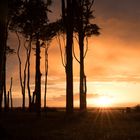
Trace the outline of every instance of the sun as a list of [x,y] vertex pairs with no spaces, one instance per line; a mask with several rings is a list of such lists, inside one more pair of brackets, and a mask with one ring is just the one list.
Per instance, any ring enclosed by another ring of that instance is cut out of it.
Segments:
[[96,106],[101,107],[108,107],[112,106],[112,101],[111,97],[106,96],[102,96],[98,98],[95,100],[95,102]]

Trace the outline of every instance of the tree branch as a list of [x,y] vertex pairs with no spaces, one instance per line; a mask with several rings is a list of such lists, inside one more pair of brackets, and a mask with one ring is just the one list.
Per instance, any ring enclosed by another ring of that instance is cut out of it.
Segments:
[[65,68],[66,66],[66,64],[63,56],[62,47],[60,39],[60,36],[58,32],[58,36],[57,34],[56,38],[59,44],[59,46],[61,57],[62,64]]
[[73,46],[73,50],[72,48],[73,52],[73,55],[77,62],[80,64],[80,62],[76,56],[74,49],[74,44]]
[[[23,86],[22,79],[22,75],[21,64],[20,51],[21,43],[20,38],[18,32],[15,32],[18,40],[18,46],[17,51],[17,55],[19,63],[19,73],[20,83],[22,91],[23,91]],[[23,93],[22,92],[22,94],[23,94]]]
[[83,58],[85,58],[88,50],[88,37],[86,35],[86,48],[85,53]]

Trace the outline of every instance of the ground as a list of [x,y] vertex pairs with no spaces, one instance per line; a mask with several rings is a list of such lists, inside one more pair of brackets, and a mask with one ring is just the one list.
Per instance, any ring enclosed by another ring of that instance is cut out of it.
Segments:
[[34,113],[17,111],[7,112],[1,112],[0,115],[0,139],[3,140],[140,140],[140,113],[132,112],[127,113],[117,109],[91,109],[89,110],[85,113],[81,113],[77,110],[75,111],[73,115],[66,115],[65,111],[63,110],[57,109],[59,110],[52,110],[47,112],[43,111],[39,117],[36,113]]

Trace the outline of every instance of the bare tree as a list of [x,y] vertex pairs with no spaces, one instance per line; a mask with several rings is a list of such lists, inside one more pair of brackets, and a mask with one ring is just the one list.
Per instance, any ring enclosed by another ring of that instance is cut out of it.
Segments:
[[16,32],[17,37],[18,41],[17,55],[19,63],[19,76],[21,89],[22,95],[22,107],[24,111],[25,109],[25,97],[26,83],[26,72],[27,68],[28,58],[26,58],[25,64],[24,67],[23,77],[22,74],[22,62],[20,57],[20,53],[21,43],[20,38],[18,34],[18,32]]

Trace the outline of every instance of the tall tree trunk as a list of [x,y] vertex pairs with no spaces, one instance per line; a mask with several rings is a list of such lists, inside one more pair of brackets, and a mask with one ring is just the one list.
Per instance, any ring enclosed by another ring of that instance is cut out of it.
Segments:
[[28,91],[29,103],[29,109],[31,112],[31,98],[30,85],[30,60],[31,50],[32,36],[29,41],[29,46],[28,50],[27,54],[28,52],[27,57],[27,64],[28,62],[27,66],[28,64],[27,69],[27,87]]
[[36,109],[37,113],[41,114],[40,113],[41,109],[41,79],[40,64],[40,43],[38,38],[37,36],[36,49],[36,71],[35,82],[35,86],[36,100]]
[[10,94],[8,90],[7,98],[6,109],[9,110],[9,100]]
[[66,112],[68,113],[72,113],[73,111],[73,58],[72,54],[73,38],[73,2],[74,4],[73,0],[66,0],[67,12],[67,14],[63,13],[65,10],[65,4],[64,0],[62,0],[62,13],[63,17],[64,25],[66,29]]
[[3,85],[4,83],[3,88],[4,92],[3,90],[4,94],[4,106],[5,112],[8,108],[7,107],[7,96],[6,92],[7,94],[6,87],[6,60],[7,62],[6,53],[7,44],[8,32],[8,23],[6,23],[5,36],[5,44],[6,48],[5,46],[4,57],[4,65],[3,69],[4,67],[3,73],[4,71],[3,78]]
[[85,23],[84,19],[85,20],[83,17],[84,15],[83,11],[84,1],[76,1],[75,7],[76,11],[77,25],[78,34],[79,42],[80,58],[80,62],[79,60],[80,66],[80,84],[79,89],[80,87],[79,91],[80,89],[80,110],[82,111],[86,111],[87,106],[86,99],[87,88],[86,83],[86,77],[84,71],[84,56],[85,58],[84,54],[85,56],[84,51],[84,44],[85,32],[85,28],[84,23],[85,25],[84,21]]
[[22,93],[23,91],[22,98],[22,110],[25,111],[25,99],[24,88],[23,90]]
[[4,60],[3,73],[3,85],[4,99],[4,109],[6,112],[7,108],[7,100],[6,87],[6,51],[5,49],[4,56]]
[[6,48],[6,40],[7,42],[6,38],[7,39],[6,35],[7,29],[7,20],[8,4],[8,0],[1,0],[0,3],[0,112],[2,108],[3,91],[3,84],[4,86],[3,80],[3,76],[4,72],[3,74],[4,70],[3,72],[4,68],[3,68],[4,66],[4,57],[6,50],[5,52]]
[[[19,63],[19,77],[21,89],[22,97],[22,109],[24,112],[25,108],[25,87],[24,89],[25,80],[23,82],[22,77],[22,64],[20,56],[20,51],[21,43],[20,38],[17,32],[16,33],[18,41],[17,55]],[[25,74],[25,70],[24,68],[24,72]],[[25,77],[23,78],[25,79]]]
[[86,77],[84,73],[84,36],[82,32],[82,30],[79,34],[79,40],[80,54],[80,109],[81,111],[85,111],[86,109]]
[[11,105],[11,110],[13,108],[13,104],[12,95],[12,88],[13,82],[13,78],[11,76],[11,81],[10,86],[9,93]]
[[44,108],[46,108],[46,99],[47,87],[47,83],[48,69],[48,47],[49,49],[48,45],[48,43],[46,47],[45,45],[45,85],[44,98]]

